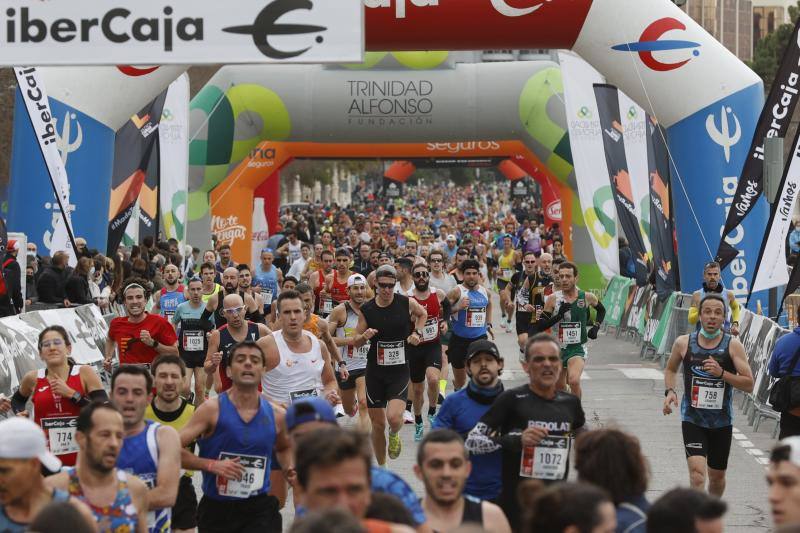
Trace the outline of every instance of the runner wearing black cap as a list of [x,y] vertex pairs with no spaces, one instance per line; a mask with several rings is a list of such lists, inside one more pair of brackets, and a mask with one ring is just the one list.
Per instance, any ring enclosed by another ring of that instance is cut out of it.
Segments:
[[[443,428],[452,429],[465,438],[504,390],[503,384],[499,377],[503,371],[504,361],[495,344],[488,340],[478,340],[470,344],[466,360],[466,367],[470,380],[465,388],[447,396],[432,424],[432,428]],[[464,490],[465,494],[484,500],[495,500],[499,497],[502,487],[502,459],[501,450],[490,453],[470,456],[472,468]]]

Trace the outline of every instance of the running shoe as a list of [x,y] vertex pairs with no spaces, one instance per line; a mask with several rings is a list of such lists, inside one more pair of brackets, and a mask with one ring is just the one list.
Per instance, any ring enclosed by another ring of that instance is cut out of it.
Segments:
[[428,417],[429,426],[432,428],[436,417],[435,413],[434,415],[429,414]]
[[403,414],[404,425],[405,424],[412,424],[415,422],[414,415],[409,410],[405,410]]
[[438,396],[437,403],[438,405],[442,405],[445,399],[445,398],[444,394],[440,392]]
[[402,449],[402,445],[399,433],[393,434],[390,431],[389,435],[388,448],[388,455],[390,459],[394,460],[398,458],[400,454]]
[[338,418],[344,417],[346,413],[345,412],[343,408],[343,405],[340,403],[335,406],[334,411],[336,415],[337,419]]
[[424,432],[424,428],[423,423],[416,423],[415,426],[415,431],[414,438],[415,442],[418,442],[422,440]]

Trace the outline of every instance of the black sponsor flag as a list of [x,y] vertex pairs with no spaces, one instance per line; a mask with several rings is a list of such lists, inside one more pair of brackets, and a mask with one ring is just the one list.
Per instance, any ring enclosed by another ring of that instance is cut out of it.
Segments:
[[[611,185],[617,210],[618,219],[629,241],[629,245],[634,256],[637,285],[641,286],[645,285],[648,275],[647,262],[647,254],[635,212],[635,202],[632,190],[625,150],[623,128],[621,122],[618,93],[616,87],[604,84],[593,84],[597,102],[607,166]],[[626,266],[620,265],[621,270]]]
[[157,240],[158,232],[158,216],[159,196],[160,174],[160,138],[156,135],[146,171],[146,176],[139,195],[139,228],[138,235],[140,240],[146,236],[150,236]]
[[147,179],[147,171],[154,153],[158,136],[158,126],[160,122],[166,95],[166,90],[135,115],[117,132],[115,140],[115,151],[109,219],[107,249],[107,254],[110,256],[115,253],[121,241],[137,200]]
[[755,206],[763,191],[763,162],[764,152],[763,143],[765,137],[785,137],[800,94],[800,42],[798,42],[800,26],[800,19],[798,19],[765,103],[756,126],[749,151],[726,220],[718,248],[717,255],[723,269],[738,255],[738,251],[723,239],[738,226]]
[[648,131],[647,146],[650,192],[650,232],[649,236],[652,247],[657,292],[660,300],[668,298],[670,294],[676,290],[676,280],[675,271],[676,261],[673,244],[673,223],[671,218],[670,173],[669,156],[666,145],[664,131],[654,118],[648,115],[646,120]]
[[[8,243],[7,227],[4,219],[0,216],[0,261],[2,261],[5,256]],[[6,296],[8,292],[4,276],[4,268],[0,267],[0,299]]]

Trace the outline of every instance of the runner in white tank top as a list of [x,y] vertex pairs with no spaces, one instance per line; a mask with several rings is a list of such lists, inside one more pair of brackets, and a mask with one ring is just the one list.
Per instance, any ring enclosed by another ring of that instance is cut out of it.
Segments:
[[270,401],[287,405],[301,398],[311,396],[318,396],[323,387],[322,380],[322,373],[325,362],[322,355],[318,339],[308,331],[303,331],[303,335],[309,338],[312,346],[310,352],[300,353],[292,352],[283,337],[282,331],[275,331],[272,335],[275,340],[280,356],[280,360],[277,366],[263,375],[262,380],[263,393]]

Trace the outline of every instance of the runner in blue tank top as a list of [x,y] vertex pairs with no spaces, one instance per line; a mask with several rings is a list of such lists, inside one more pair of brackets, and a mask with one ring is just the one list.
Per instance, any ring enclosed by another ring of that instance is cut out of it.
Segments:
[[185,292],[186,290],[183,284],[179,283],[180,279],[180,272],[177,266],[168,263],[163,270],[163,277],[164,285],[161,290],[154,293],[153,296],[154,303],[153,312],[161,314],[170,321],[179,305],[187,300]]
[[267,316],[270,313],[272,302],[276,300],[283,280],[283,274],[278,268],[273,265],[274,255],[273,250],[269,248],[265,248],[261,253],[261,264],[257,265],[252,272],[253,278],[252,286],[255,291],[260,293],[264,303],[263,315]]
[[494,340],[491,321],[492,311],[492,304],[487,291],[480,283],[480,265],[477,260],[467,259],[461,263],[461,269],[464,277],[463,282],[448,293],[448,299],[452,307],[452,312],[456,317],[452,324],[452,335],[448,348],[448,355],[449,361],[453,368],[454,389],[459,390],[465,385],[467,377],[465,367],[465,362],[469,344],[478,339],[486,339],[489,333]]
[[664,372],[666,386],[663,413],[668,415],[678,403],[675,388],[678,369],[683,366],[684,394],[681,404],[682,430],[692,488],[706,490],[706,477],[709,481],[707,491],[720,498],[725,490],[725,477],[732,438],[732,426],[733,418],[732,397],[733,387],[750,394],[753,390],[754,380],[742,343],[722,330],[726,317],[726,301],[718,294],[707,294],[698,306],[701,331],[678,337],[673,345],[671,354]]
[[270,405],[258,392],[266,362],[265,354],[255,342],[245,341],[235,346],[229,354],[229,371],[232,382],[231,389],[203,403],[180,433],[182,443],[188,444],[197,441],[199,448],[199,457],[184,449],[182,453],[182,466],[187,469],[203,471],[203,496],[198,508],[198,525],[200,531],[212,533],[219,532],[255,531],[282,532],[282,522],[277,498],[268,494],[270,487],[269,476],[271,457],[274,451],[286,474],[293,468],[293,459],[288,441],[283,410]]
[[[180,477],[180,449],[179,436],[174,428],[145,420],[145,412],[152,398],[153,381],[149,371],[140,366],[122,365],[113,374],[111,388],[111,402],[122,413],[125,431],[125,437],[117,462],[118,468],[141,479],[148,487],[148,508],[147,525],[149,533],[168,533],[171,529],[171,510],[176,501]],[[182,386],[182,379],[163,385],[172,389],[177,396]],[[156,360],[156,366],[167,358],[179,364],[179,356],[167,355]]]

